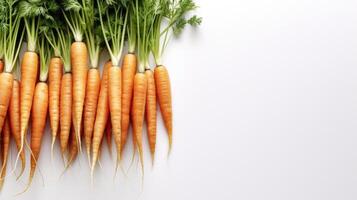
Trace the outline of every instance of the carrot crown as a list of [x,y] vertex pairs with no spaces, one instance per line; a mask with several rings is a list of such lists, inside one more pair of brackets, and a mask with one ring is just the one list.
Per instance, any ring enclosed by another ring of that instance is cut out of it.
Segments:
[[18,10],[17,7],[18,5],[16,0],[0,0],[0,49],[2,52],[0,58],[4,58],[5,66],[5,72],[11,73],[13,69],[16,64],[19,53],[21,46],[24,32],[20,30],[21,19],[18,14]]
[[40,58],[40,76],[39,78],[41,82],[46,82],[48,77],[48,68],[51,56],[53,55],[53,51],[45,36],[44,35],[40,35],[38,41],[39,54]]
[[107,49],[110,55],[113,66],[119,66],[119,62],[121,57],[124,44],[127,24],[128,14],[128,2],[124,0],[120,1],[103,1],[97,0],[97,3],[99,11],[99,18],[101,26],[102,32]]
[[[186,14],[191,11],[194,11],[197,7],[193,1],[194,0],[157,0],[161,3],[158,3],[156,11],[151,15],[154,19],[152,34],[152,39],[150,43],[151,48],[155,61],[157,65],[161,65],[162,60],[162,56],[166,48],[171,37],[172,33],[176,36],[180,35],[185,26],[188,24],[192,26],[198,26],[201,22],[203,20],[195,15],[189,18],[186,18]],[[162,27],[164,23],[165,27]]]
[[63,3],[63,9],[62,11],[65,19],[73,35],[76,42],[82,42],[85,29],[85,24],[86,20],[85,19],[84,8],[82,3],[86,1],[72,0],[64,0]]

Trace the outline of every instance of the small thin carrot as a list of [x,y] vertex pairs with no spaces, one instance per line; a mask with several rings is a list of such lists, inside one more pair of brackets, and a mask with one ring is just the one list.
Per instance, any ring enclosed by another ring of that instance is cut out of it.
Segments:
[[76,134],[76,138],[79,144],[79,149],[81,152],[81,144],[80,133],[82,121],[83,112],[85,97],[87,80],[88,62],[88,54],[86,44],[83,42],[73,42],[71,48],[71,61],[73,77],[73,89],[72,87],[73,93],[73,121],[74,127]]
[[70,72],[66,72],[68,73],[63,74],[61,83],[60,106],[60,143],[62,155],[63,156],[67,148],[68,144],[69,137],[72,124],[72,75]]
[[144,73],[138,73],[135,75],[134,82],[134,89],[133,100],[132,111],[133,131],[134,135],[136,144],[139,152],[140,161],[142,166],[142,170],[144,170],[143,151],[142,135],[143,127],[144,120],[145,108],[147,93],[147,85],[148,85],[146,77]]
[[[8,113],[10,122],[11,132],[16,144],[18,151],[20,151],[21,149],[21,135],[20,114],[20,83],[18,80],[14,79],[13,84],[13,86],[11,98]],[[25,169],[26,162],[25,157],[25,152],[22,150],[22,152],[20,152],[20,155],[22,167],[19,175],[18,178],[22,175]]]
[[13,85],[14,76],[10,73],[2,72],[4,73],[0,73],[0,116],[0,135],[1,133],[1,128],[3,127],[5,120],[7,112],[10,102]]
[[93,136],[92,141],[92,155],[91,176],[93,177],[95,166],[97,162],[99,156],[99,152],[100,146],[102,140],[106,125],[108,121],[109,116],[108,89],[108,74],[109,68],[111,68],[112,63],[108,61],[105,65],[102,79],[101,84],[97,109],[95,120]]
[[5,180],[7,164],[9,152],[11,132],[10,127],[9,117],[7,117],[3,129],[1,137],[2,137],[1,145],[2,155],[1,154],[2,165],[0,173],[0,191],[2,188]]
[[148,83],[147,89],[146,108],[146,112],[147,132],[150,149],[152,160],[153,163],[154,161],[155,153],[156,139],[157,119],[156,107],[157,103],[156,98],[156,92],[154,75],[152,70],[148,69],[145,71],[145,75]]
[[130,112],[133,93],[134,77],[136,72],[137,64],[137,60],[135,54],[131,53],[124,55],[124,57],[122,67],[122,107],[121,128],[122,131],[121,136],[121,146],[122,152],[125,145],[127,138],[130,121]]
[[167,129],[169,141],[169,152],[171,151],[172,145],[172,104],[171,87],[169,75],[167,70],[164,66],[160,65],[155,68],[155,72],[154,72],[156,87],[157,95],[160,108],[166,129]]
[[93,131],[94,126],[98,100],[100,88],[100,74],[98,69],[96,68],[92,68],[88,71],[87,82],[86,95],[85,99],[84,116],[84,136],[86,149],[88,160],[89,164],[90,162],[90,152],[92,139]]
[[60,96],[61,82],[63,67],[63,62],[61,58],[57,57],[53,57],[50,62],[49,69],[49,113],[52,137],[51,148],[51,155],[53,158],[53,151],[55,142],[59,128],[60,116]]

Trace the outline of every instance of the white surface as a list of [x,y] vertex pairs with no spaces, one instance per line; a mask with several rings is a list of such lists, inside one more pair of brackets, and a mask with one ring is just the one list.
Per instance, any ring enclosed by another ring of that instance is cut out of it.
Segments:
[[[224,0],[218,1],[196,0],[200,7],[199,12],[205,21],[198,30],[187,29],[179,40],[172,42],[165,57],[165,63],[170,70],[174,99],[174,148],[170,159],[166,161],[167,140],[160,116],[155,169],[150,168],[149,155],[146,151],[146,173],[142,193],[139,170],[134,167],[126,178],[122,174],[113,181],[113,163],[108,157],[107,149],[104,149],[103,168],[96,171],[95,188],[91,188],[87,164],[83,155],[80,163],[76,163],[59,182],[58,177],[63,168],[57,158],[51,166],[49,150],[49,132],[47,132],[40,160],[40,167],[45,178],[45,186],[42,186],[38,172],[30,191],[16,198],[12,197],[23,188],[27,175],[16,183],[13,177],[7,178],[1,199],[71,200],[117,199],[173,200],[192,199],[297,200],[339,200],[353,200],[357,198],[357,16],[357,1],[351,0],[237,0]],[[130,159],[129,151],[126,155],[127,165]]]

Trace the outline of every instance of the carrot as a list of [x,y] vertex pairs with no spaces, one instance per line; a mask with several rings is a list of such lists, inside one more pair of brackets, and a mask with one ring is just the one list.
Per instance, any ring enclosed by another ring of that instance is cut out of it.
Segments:
[[2,59],[0,59],[0,73],[3,72],[4,67],[4,63]]
[[4,182],[6,174],[7,163],[9,151],[10,143],[10,137],[11,133],[10,126],[9,117],[7,117],[5,123],[1,137],[2,137],[1,145],[2,155],[1,154],[2,161],[2,165],[0,173],[0,190],[2,189]]
[[49,78],[48,76],[49,82],[49,113],[51,129],[52,133],[51,154],[52,158],[53,157],[53,153],[54,145],[57,135],[59,129],[60,113],[60,96],[61,82],[63,66],[63,62],[61,58],[57,57],[55,57],[51,59],[49,67]]
[[81,146],[80,133],[82,121],[83,108],[84,104],[86,90],[87,78],[88,64],[87,62],[88,58],[88,54],[86,44],[82,42],[73,42],[71,48],[71,61],[73,77],[73,119],[74,129],[76,133],[76,138],[79,144],[79,150],[81,150]]
[[31,116],[32,120],[31,131],[31,143],[30,145],[33,156],[31,156],[31,162],[29,182],[27,188],[31,185],[32,180],[34,176],[38,160],[40,153],[41,146],[43,134],[45,129],[48,107],[48,87],[47,83],[43,82],[39,82],[36,86],[35,90]]
[[144,117],[146,100],[147,90],[147,85],[148,85],[146,77],[144,73],[138,73],[135,75],[134,82],[134,90],[133,99],[132,112],[133,130],[137,148],[138,148],[139,154],[140,159],[142,167],[142,170],[144,170],[143,155],[142,133],[143,129]]
[[96,115],[95,120],[93,136],[92,143],[92,155],[91,176],[93,177],[95,166],[99,156],[99,152],[100,146],[103,136],[106,125],[108,122],[109,115],[109,111],[108,96],[109,96],[108,89],[108,76],[109,68],[110,70],[112,63],[108,61],[105,65],[101,85]]
[[108,119],[105,131],[106,133],[106,139],[108,147],[108,149],[111,156],[112,154],[112,129],[110,116],[109,115],[109,119]]
[[37,53],[28,51],[24,54],[21,66],[21,82],[20,87],[21,85],[20,96],[20,112],[21,120],[20,118],[21,128],[21,148],[20,152],[22,152],[25,140],[25,135],[27,132],[28,124],[30,116],[31,108],[33,103],[33,99],[36,83],[38,71],[39,59]]
[[10,102],[13,83],[14,78],[12,74],[4,72],[0,74],[0,117],[0,135],[1,133],[1,128],[3,127],[5,120],[7,112]]
[[147,90],[146,107],[146,113],[147,131],[150,149],[152,160],[153,162],[154,160],[155,151],[156,139],[157,117],[156,108],[157,101],[156,100],[156,96],[155,81],[153,73],[153,71],[149,69],[145,70],[145,75],[148,82]]
[[171,151],[172,145],[172,105],[171,88],[169,76],[167,69],[163,66],[162,65],[156,67],[154,72],[155,78],[156,87],[157,95],[161,112],[163,117],[164,123],[168,133],[169,143],[169,152]]
[[72,122],[72,75],[70,72],[68,73],[63,74],[61,83],[60,106],[60,143],[62,155],[64,155],[65,152],[67,148]]
[[95,119],[97,108],[98,99],[100,87],[100,74],[98,69],[96,68],[91,68],[88,72],[86,94],[84,112],[84,136],[87,154],[88,158],[88,162],[90,163],[90,154],[91,142],[92,138]]
[[137,62],[135,54],[130,53],[125,55],[123,62],[122,69],[122,112],[121,127],[122,131],[121,136],[121,148],[123,151],[127,138],[130,120],[130,114],[131,104],[133,92],[134,77],[135,75]]
[[[18,80],[14,79],[12,93],[10,102],[8,112],[10,123],[11,132],[16,144],[18,151],[19,151],[21,150],[21,139],[20,112],[20,83]],[[22,150],[23,151],[18,153],[20,153],[21,163],[22,161],[22,166],[21,171],[18,177],[20,177],[23,173],[25,169],[26,160],[25,159],[25,152]]]

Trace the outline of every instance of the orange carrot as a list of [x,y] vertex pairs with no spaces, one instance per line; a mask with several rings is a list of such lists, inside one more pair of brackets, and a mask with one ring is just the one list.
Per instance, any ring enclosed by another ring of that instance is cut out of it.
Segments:
[[112,131],[113,135],[116,146],[117,154],[117,161],[116,166],[118,167],[120,159],[121,153],[121,93],[122,89],[121,86],[122,82],[121,75],[121,68],[114,66],[113,66],[109,68],[108,75],[108,86],[109,100],[110,116],[111,114]]
[[1,154],[2,165],[0,173],[0,190],[2,189],[4,182],[6,174],[7,163],[9,151],[10,143],[10,137],[11,133],[10,126],[9,117],[7,117],[4,125],[3,130],[1,137],[2,137],[1,145],[2,155]]
[[62,76],[63,64],[62,59],[58,57],[55,57],[51,59],[49,67],[49,78],[48,76],[49,82],[49,113],[51,129],[52,133],[51,154],[51,156],[53,155],[53,151],[54,145],[57,135],[59,129],[60,107],[60,98],[61,80]]
[[144,170],[143,156],[143,152],[142,135],[144,119],[145,109],[147,90],[147,85],[148,85],[146,77],[144,73],[138,73],[135,75],[134,82],[134,92],[133,97],[132,114],[133,130],[137,148],[138,148],[140,160],[142,166],[142,170]]
[[62,77],[61,85],[60,104],[60,143],[62,155],[63,156],[67,148],[68,144],[69,137],[72,124],[72,74],[70,73],[65,73]]
[[82,117],[84,104],[86,89],[87,76],[88,66],[88,54],[86,44],[82,42],[73,42],[71,48],[71,61],[73,77],[73,119],[74,129],[76,133],[76,138],[79,144],[79,150],[81,150],[80,129],[81,131]]
[[96,115],[95,121],[94,128],[92,143],[92,161],[91,172],[92,178],[94,172],[95,166],[99,156],[99,151],[105,128],[108,121],[109,115],[108,93],[108,73],[110,68],[112,68],[111,66],[111,62],[107,62],[105,65],[101,85]]
[[108,119],[105,131],[106,133],[106,139],[108,147],[108,149],[111,156],[112,154],[112,129],[110,116],[109,115],[109,119]]
[[3,72],[4,73],[0,73],[0,136],[1,134],[1,130],[4,124],[7,112],[10,102],[13,84],[13,80],[14,78],[12,74]]
[[31,145],[30,143],[32,153],[31,160],[30,176],[28,186],[31,185],[32,180],[34,176],[38,160],[40,153],[41,146],[43,134],[45,129],[48,109],[48,87],[47,83],[41,82],[39,82],[36,86],[35,90],[33,103],[31,116],[32,120],[31,131]]
[[154,72],[156,87],[157,95],[161,112],[162,112],[163,119],[168,133],[169,143],[169,152],[171,151],[172,145],[172,105],[171,88],[169,75],[167,70],[164,66],[160,65],[155,68],[155,72]]
[[147,131],[150,149],[152,160],[153,162],[154,160],[155,151],[156,139],[157,117],[156,108],[157,101],[156,100],[156,94],[155,81],[153,73],[153,71],[149,69],[145,71],[145,75],[148,82],[147,90],[146,107],[146,113]]
[[133,92],[134,77],[136,72],[137,62],[137,60],[135,54],[130,54],[130,53],[125,55],[122,66],[122,108],[121,129],[122,130],[121,137],[121,148],[123,151],[127,138],[130,121],[130,114],[131,104]]
[[86,94],[84,112],[84,136],[88,160],[90,163],[90,154],[91,142],[92,138],[95,119],[97,108],[98,99],[100,87],[100,74],[98,69],[96,68],[91,68],[88,72]]
[[27,132],[28,124],[30,116],[31,108],[32,107],[34,94],[36,83],[38,72],[39,62],[39,58],[37,54],[37,53],[27,51],[23,56],[23,58],[21,66],[21,79],[20,102],[20,111],[21,117],[20,121],[21,125],[21,151],[19,152],[22,152],[25,140],[25,135]]
[[3,72],[4,66],[3,60],[1,58],[0,60],[0,73]]
[[[18,80],[14,79],[12,93],[8,112],[10,123],[11,132],[16,144],[18,151],[20,151],[21,149],[21,135],[20,114],[20,83]],[[25,152],[22,150],[22,152],[20,152],[20,156],[22,164],[21,172],[20,173],[18,177],[20,177],[23,173],[25,169],[26,160],[25,159]]]

